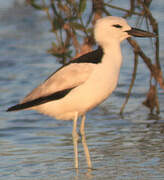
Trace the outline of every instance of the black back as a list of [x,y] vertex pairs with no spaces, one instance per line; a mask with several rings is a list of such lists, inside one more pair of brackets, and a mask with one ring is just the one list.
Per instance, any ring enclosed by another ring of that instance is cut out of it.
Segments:
[[70,61],[69,64],[72,63],[92,63],[96,64],[101,63],[102,58],[103,54],[103,50],[100,46],[95,50],[90,52],[79,57],[74,59],[75,60]]

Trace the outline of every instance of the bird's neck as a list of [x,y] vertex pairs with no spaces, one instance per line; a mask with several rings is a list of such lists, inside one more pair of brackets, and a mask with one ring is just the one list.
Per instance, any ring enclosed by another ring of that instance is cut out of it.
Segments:
[[109,64],[118,68],[120,68],[122,63],[122,55],[120,45],[120,43],[116,42],[111,42],[109,43],[104,46],[103,45],[104,56],[103,60],[104,62],[102,63],[106,64]]

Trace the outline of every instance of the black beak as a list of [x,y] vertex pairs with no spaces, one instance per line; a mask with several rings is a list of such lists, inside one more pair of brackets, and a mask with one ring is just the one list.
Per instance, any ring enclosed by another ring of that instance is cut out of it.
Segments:
[[135,28],[131,28],[130,30],[126,31],[128,34],[136,37],[154,37],[157,36],[153,33],[146,31]]

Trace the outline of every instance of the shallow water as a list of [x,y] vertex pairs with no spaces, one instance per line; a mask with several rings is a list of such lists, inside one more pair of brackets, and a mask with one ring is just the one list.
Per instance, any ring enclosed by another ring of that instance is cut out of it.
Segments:
[[[74,168],[74,156],[72,138],[72,121],[59,121],[32,111],[27,112],[5,113],[7,107],[15,104],[31,90],[59,67],[54,58],[45,52],[51,45],[53,34],[49,33],[50,26],[41,13],[37,12],[29,7],[14,7],[11,0],[9,4],[1,1],[1,10],[0,18],[1,22],[0,35],[0,90],[1,94],[0,99],[0,173],[0,179],[21,180],[32,179],[30,180],[59,179],[65,180],[70,179],[87,179],[150,180],[148,179],[160,180],[164,180],[164,99],[162,90],[159,89],[159,97],[161,112],[159,116],[153,115],[149,115],[149,111],[141,105],[147,91],[149,80],[149,73],[145,70],[145,66],[140,61],[136,84],[130,100],[125,110],[124,116],[119,115],[120,108],[125,99],[133,67],[132,54],[126,42],[122,44],[124,60],[118,87],[109,99],[98,107],[87,114],[86,127],[86,138],[92,161],[93,166],[93,170],[88,170],[82,145],[79,139],[79,168],[78,173]],[[161,49],[160,52],[161,64],[164,65],[163,61],[164,57],[162,45],[164,41],[163,31],[164,27],[161,5],[164,5],[162,0],[152,6],[153,12],[159,21]],[[138,40],[142,45],[145,51],[151,54],[150,41],[142,41]]]

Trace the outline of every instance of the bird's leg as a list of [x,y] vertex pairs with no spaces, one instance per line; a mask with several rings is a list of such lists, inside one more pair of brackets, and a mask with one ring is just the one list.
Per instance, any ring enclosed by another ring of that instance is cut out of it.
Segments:
[[75,163],[75,167],[77,170],[78,166],[78,138],[77,127],[78,113],[76,113],[74,118],[73,125],[72,135],[73,139],[74,151]]
[[88,163],[88,168],[92,169],[90,168],[92,168],[91,158],[90,160],[90,155],[86,140],[85,133],[85,128],[84,130],[85,124],[85,120],[86,118],[84,114],[82,117],[80,128],[80,131],[82,139],[82,142],[85,154],[87,165]]
[[85,115],[83,115],[81,120],[80,131],[81,136],[85,135],[85,119],[86,119]]

